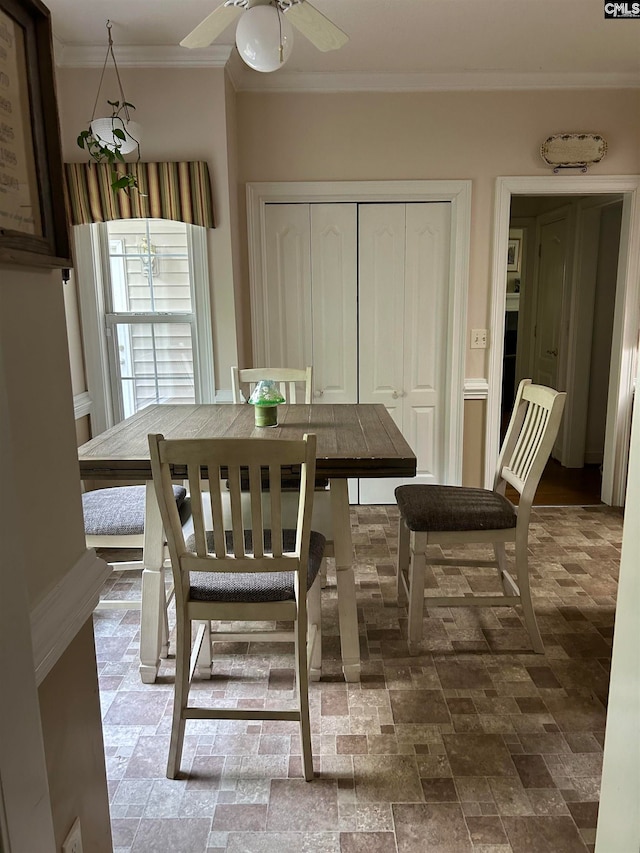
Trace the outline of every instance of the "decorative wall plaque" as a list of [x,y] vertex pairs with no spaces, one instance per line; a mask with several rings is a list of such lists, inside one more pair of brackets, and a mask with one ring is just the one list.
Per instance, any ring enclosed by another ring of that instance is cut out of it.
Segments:
[[607,143],[600,135],[589,133],[564,133],[548,137],[541,145],[540,154],[545,163],[553,167],[554,174],[564,168],[580,168],[583,173],[587,171],[588,166],[598,163],[605,156],[607,149]]

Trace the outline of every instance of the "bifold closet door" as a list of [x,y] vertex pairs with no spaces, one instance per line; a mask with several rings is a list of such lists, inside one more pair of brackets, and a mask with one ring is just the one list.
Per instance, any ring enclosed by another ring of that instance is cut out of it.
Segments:
[[443,483],[444,441],[445,371],[447,346],[450,233],[450,205],[446,203],[410,203],[406,204],[360,204],[359,210],[359,402],[384,403],[416,454],[418,461],[416,478],[408,480],[360,480],[360,503],[394,503],[394,488],[402,482]]
[[254,348],[255,366],[303,368],[312,363],[312,328],[310,238],[309,204],[273,204],[268,206],[265,224],[265,277],[261,303],[254,314]]
[[311,364],[314,369],[314,401],[326,403],[357,403],[357,207],[356,203],[310,204],[268,204],[265,222],[265,280],[260,302],[254,313],[254,341],[256,364],[301,368]]
[[312,351],[314,374],[314,399],[320,403],[354,403],[358,401],[357,314],[357,205],[353,203],[310,204],[311,259]]

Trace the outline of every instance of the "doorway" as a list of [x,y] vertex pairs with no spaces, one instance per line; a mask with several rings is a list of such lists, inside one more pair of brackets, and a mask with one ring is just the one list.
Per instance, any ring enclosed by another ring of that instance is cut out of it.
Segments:
[[510,209],[501,411],[501,440],[520,379],[530,376],[535,382],[566,390],[571,399],[572,419],[564,418],[557,441],[539,487],[535,503],[547,505],[592,505],[601,503],[607,403],[623,199],[622,195],[568,196],[531,196],[512,196]]
[[[554,175],[545,177],[497,178],[492,273],[492,304],[491,327],[493,332],[490,353],[486,443],[485,448],[485,483],[489,485],[496,464],[500,432],[507,280],[506,272],[512,197],[531,196],[561,197],[622,196],[622,213],[613,317],[612,345],[610,351],[602,476],[602,502],[621,507],[624,503],[634,380],[637,366],[638,338],[638,317],[640,306],[640,180],[637,176],[605,176],[599,177]],[[569,326],[561,328],[567,359],[580,357],[580,330],[584,325],[575,312],[568,312]],[[573,434],[571,425],[581,418],[582,397],[571,393],[566,406],[564,436]],[[568,362],[559,366],[559,372],[575,370],[575,366]]]

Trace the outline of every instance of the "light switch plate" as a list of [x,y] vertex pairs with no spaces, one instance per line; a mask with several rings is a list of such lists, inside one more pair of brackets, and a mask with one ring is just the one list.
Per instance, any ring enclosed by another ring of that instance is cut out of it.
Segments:
[[472,329],[471,334],[471,342],[470,347],[473,348],[482,348],[482,349],[487,347],[487,329]]

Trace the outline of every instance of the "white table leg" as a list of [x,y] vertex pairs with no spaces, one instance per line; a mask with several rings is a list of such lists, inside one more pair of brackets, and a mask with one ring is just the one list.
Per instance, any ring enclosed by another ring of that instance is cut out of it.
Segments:
[[347,479],[330,479],[331,507],[334,539],[334,551],[337,581],[339,624],[344,677],[347,682],[356,682],[360,680],[360,656],[354,571],[353,566],[353,551],[351,535]]
[[164,540],[163,527],[152,481],[147,481],[146,492],[143,560],[141,618],[140,657],[140,675],[143,683],[154,683],[158,672],[164,628],[165,611],[164,564]]

